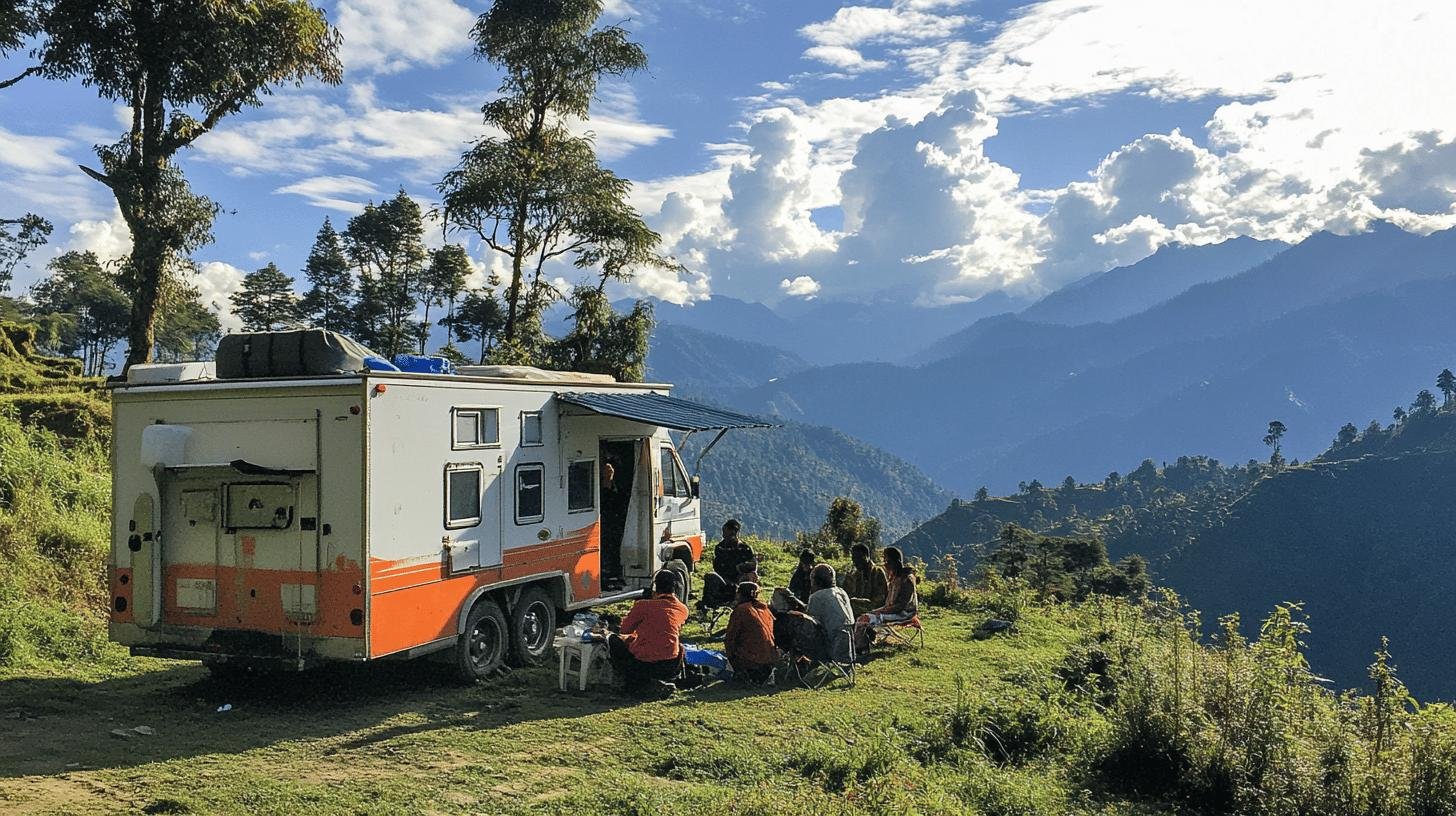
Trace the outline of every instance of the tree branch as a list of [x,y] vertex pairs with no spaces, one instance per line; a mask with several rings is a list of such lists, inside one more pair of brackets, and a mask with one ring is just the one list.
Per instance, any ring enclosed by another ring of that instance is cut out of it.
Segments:
[[6,80],[0,81],[0,90],[10,87],[16,84],[27,77],[39,74],[42,69],[39,65],[28,68],[20,74],[10,79]]

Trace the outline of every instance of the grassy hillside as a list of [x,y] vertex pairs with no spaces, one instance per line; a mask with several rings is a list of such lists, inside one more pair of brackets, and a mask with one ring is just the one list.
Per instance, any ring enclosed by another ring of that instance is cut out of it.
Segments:
[[[21,813],[381,814],[406,812],[581,815],[632,814],[945,814],[1150,816],[1154,814],[1305,814],[1433,816],[1456,808],[1456,720],[1445,706],[1414,706],[1394,681],[1377,697],[1337,697],[1309,677],[1298,646],[1301,624],[1283,609],[1272,615],[1260,641],[1199,642],[1194,621],[1174,598],[1138,604],[1103,598],[1077,606],[1042,602],[1022,585],[997,580],[972,591],[925,584],[927,636],[923,650],[881,650],[852,690],[840,684],[820,691],[716,685],[653,702],[632,701],[609,691],[558,693],[552,667],[518,671],[466,689],[452,685],[428,663],[375,665],[231,685],[212,681],[194,664],[131,660],[92,680],[13,674],[1,679],[7,736],[0,744],[0,809]],[[788,553],[758,542],[774,556],[764,571],[770,583],[782,583],[792,562]],[[979,626],[991,616],[1015,621],[1011,631],[987,638]],[[690,623],[687,636],[701,641],[703,630]]]
[[80,379],[74,361],[39,358],[30,353],[28,332],[6,324],[0,327],[0,674],[21,668],[51,672],[93,670],[103,658],[115,659],[119,651],[106,645],[104,619],[106,593],[102,568],[109,525],[109,466],[105,450],[106,407],[94,390],[96,383]]

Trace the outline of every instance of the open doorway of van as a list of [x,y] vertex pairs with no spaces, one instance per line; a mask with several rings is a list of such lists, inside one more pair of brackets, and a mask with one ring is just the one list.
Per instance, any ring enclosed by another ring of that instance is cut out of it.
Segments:
[[625,585],[622,557],[622,548],[630,510],[636,463],[636,440],[603,440],[600,444],[601,477],[600,481],[602,586],[604,591],[621,590]]

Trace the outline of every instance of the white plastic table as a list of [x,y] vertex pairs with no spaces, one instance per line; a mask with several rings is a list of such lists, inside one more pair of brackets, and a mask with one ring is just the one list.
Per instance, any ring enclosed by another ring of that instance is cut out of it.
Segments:
[[556,644],[560,655],[559,686],[562,691],[573,689],[582,692],[589,687],[593,664],[607,659],[607,647],[605,642],[584,642],[577,639],[560,638]]

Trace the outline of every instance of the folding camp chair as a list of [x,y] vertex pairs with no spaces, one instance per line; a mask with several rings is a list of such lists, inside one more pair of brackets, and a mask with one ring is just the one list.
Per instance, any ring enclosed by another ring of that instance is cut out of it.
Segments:
[[912,647],[918,649],[924,645],[923,625],[917,613],[907,620],[881,623],[873,627],[873,635],[874,643],[881,644]]
[[834,660],[832,643],[821,628],[823,636],[822,654],[813,655],[798,651],[793,651],[788,654],[788,672],[798,683],[806,688],[817,690],[826,686],[840,678],[845,679],[849,687],[853,688],[856,681],[856,651],[854,641],[854,628],[851,623],[839,631],[847,636],[849,648],[848,663]]

